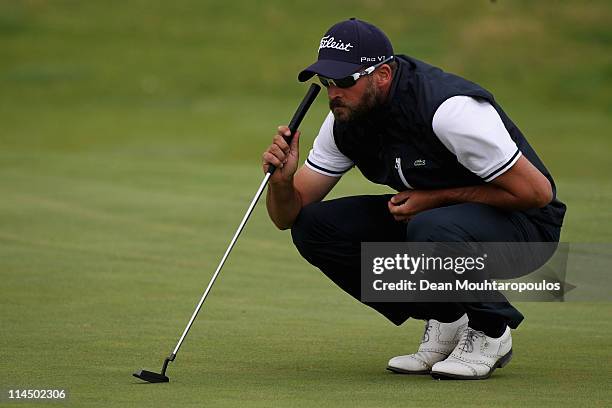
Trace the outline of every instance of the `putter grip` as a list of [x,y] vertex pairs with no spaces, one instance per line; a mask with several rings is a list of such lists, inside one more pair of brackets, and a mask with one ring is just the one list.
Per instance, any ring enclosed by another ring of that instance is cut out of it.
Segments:
[[[320,85],[312,83],[306,94],[293,116],[288,126],[290,130],[290,136],[284,137],[286,141],[290,144],[293,137],[298,128],[306,114],[308,110],[316,98],[320,90]],[[276,169],[275,165],[270,164],[267,172],[272,175]]]

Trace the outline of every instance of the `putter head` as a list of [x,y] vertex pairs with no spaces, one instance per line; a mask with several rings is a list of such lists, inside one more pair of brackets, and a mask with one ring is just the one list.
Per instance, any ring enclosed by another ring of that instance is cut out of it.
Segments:
[[169,382],[169,378],[165,375],[169,362],[174,361],[176,356],[173,352],[170,356],[165,359],[162,368],[161,373],[152,372],[145,370],[141,370],[137,372],[133,373],[133,376],[142,380],[146,381],[150,383],[158,383]]
[[146,381],[150,383],[158,383],[169,382],[169,378],[166,375],[153,372],[145,370],[141,370],[134,373],[133,372],[133,376],[142,380]]

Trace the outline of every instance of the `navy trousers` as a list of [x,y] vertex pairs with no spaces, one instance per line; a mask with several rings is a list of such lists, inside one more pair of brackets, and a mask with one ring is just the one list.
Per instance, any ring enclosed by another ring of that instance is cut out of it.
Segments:
[[[292,228],[293,241],[301,255],[310,263],[317,267],[337,285],[356,299],[360,301],[360,242],[389,242],[393,241],[422,242],[540,242],[559,241],[560,228],[542,226],[533,222],[524,213],[504,211],[484,204],[466,203],[432,209],[418,214],[407,223],[395,221],[388,210],[387,203],[391,195],[353,196],[309,204],[302,209]],[[508,302],[476,303],[419,303],[367,302],[366,304],[380,313],[396,325],[400,325],[411,317],[417,319],[435,319],[442,322],[452,322],[467,312],[471,328],[484,331],[488,336],[497,337],[502,334],[507,325],[515,329],[523,319],[523,315]]]

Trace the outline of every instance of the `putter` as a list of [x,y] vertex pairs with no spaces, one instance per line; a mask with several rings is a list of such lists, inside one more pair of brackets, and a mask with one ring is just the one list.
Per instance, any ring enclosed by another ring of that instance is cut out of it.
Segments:
[[[165,359],[160,373],[143,370],[133,373],[133,376],[150,383],[160,383],[169,382],[169,378],[165,375],[169,363],[175,360],[177,354],[181,346],[200,310],[223,266],[251,214],[256,204],[267,184],[269,179],[276,169],[271,163],[267,172],[248,208],[241,222],[210,281],[181,336],[171,354]],[[320,86],[316,84],[312,84],[296,111],[289,125],[290,132],[290,136],[285,138],[289,143],[297,130],[303,118],[318,94],[320,90]]]

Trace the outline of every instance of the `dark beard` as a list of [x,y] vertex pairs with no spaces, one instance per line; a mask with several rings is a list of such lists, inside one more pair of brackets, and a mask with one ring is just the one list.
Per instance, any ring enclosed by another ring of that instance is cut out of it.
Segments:
[[[351,106],[346,104],[339,99],[334,99],[329,101],[329,106],[334,116],[335,121],[343,123],[350,122],[356,122],[364,120],[371,113],[384,103],[380,90],[373,85],[373,84],[370,78],[368,76],[368,83],[361,101],[357,105]],[[344,108],[343,112],[339,112],[333,108]]]

